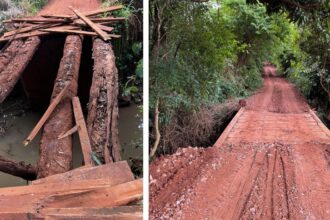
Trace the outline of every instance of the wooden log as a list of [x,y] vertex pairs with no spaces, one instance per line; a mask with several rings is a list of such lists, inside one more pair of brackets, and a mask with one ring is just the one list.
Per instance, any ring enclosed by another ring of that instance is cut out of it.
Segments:
[[38,184],[55,183],[59,184],[65,182],[67,183],[75,181],[104,179],[115,180],[120,180],[124,182],[134,181],[134,176],[127,162],[125,161],[120,161],[118,162],[94,167],[90,166],[85,166],[66,172],[67,173],[53,175],[48,177],[36,180],[32,182],[32,185]]
[[95,208],[79,208],[81,207],[73,208],[45,208],[40,211],[40,217],[44,216],[48,217],[52,217],[59,220],[62,219],[66,219],[70,218],[75,219],[91,219],[124,220],[142,220],[143,216],[143,211],[142,206],[117,206],[119,207]]
[[64,131],[68,130],[74,126],[73,119],[73,111],[71,102],[71,98],[77,95],[78,79],[82,47],[82,39],[78,36],[73,36],[71,35],[66,38],[63,55],[55,82],[52,97],[53,100],[61,91],[66,83],[70,83],[70,87],[66,97],[65,96],[56,108],[44,127],[41,139],[40,151],[40,155],[38,163],[38,178],[40,178],[69,171],[72,165],[72,138],[71,136],[58,140],[58,136]]
[[84,118],[83,111],[82,112],[80,101],[78,97],[73,97],[72,100],[74,115],[76,123],[80,128],[78,131],[79,137],[83,155],[85,165],[93,165],[92,156],[92,150],[88,133],[86,125]]
[[63,134],[62,133],[59,137],[58,135],[58,139],[62,139],[71,135],[77,132],[79,128],[79,127],[80,126],[76,125],[68,131]]
[[91,204],[93,207],[102,208],[125,205],[138,200],[142,198],[143,192],[143,183],[142,179],[138,179],[130,182],[125,183],[111,187],[107,187],[90,191],[89,192],[77,193],[65,195],[53,196],[53,200],[48,203],[46,202],[45,206],[53,208],[60,208],[64,207],[68,208],[73,207],[91,207]]
[[88,18],[77,10],[76,10],[72,8],[70,9],[81,19],[95,31],[101,38],[105,41],[109,40],[110,38],[107,34],[107,33],[102,30],[97,26],[96,26],[94,22],[93,22]]
[[0,74],[0,103],[2,103],[12,90],[19,79],[25,68],[28,64],[29,62],[32,58],[40,43],[40,39],[37,37],[33,37],[26,40],[14,57]]
[[89,100],[88,109],[87,126],[92,146],[93,151],[96,152],[97,157],[104,161],[107,156],[105,151],[108,149],[110,153],[110,157],[112,161],[121,161],[120,152],[120,147],[118,135],[118,129],[116,120],[118,120],[118,99],[117,101],[118,93],[118,72],[115,63],[115,57],[110,43],[106,43],[100,39],[95,39],[93,45],[94,70],[90,92],[90,96]]
[[27,165],[23,162],[16,163],[16,162],[6,159],[1,156],[0,157],[0,171],[12,175],[22,178],[26,180],[35,180],[37,175],[37,172],[35,167],[29,164]]
[[40,130],[44,125],[57,106],[61,101],[66,94],[68,90],[70,87],[70,83],[67,83],[60,93],[55,97],[45,112],[42,117],[34,128],[29,135],[23,142],[24,146],[27,146],[35,137]]
[[12,42],[11,42],[7,48],[3,48],[5,49],[0,53],[0,73],[2,72],[9,63],[15,56],[16,54],[19,50],[23,44],[24,42],[21,40],[16,40]]

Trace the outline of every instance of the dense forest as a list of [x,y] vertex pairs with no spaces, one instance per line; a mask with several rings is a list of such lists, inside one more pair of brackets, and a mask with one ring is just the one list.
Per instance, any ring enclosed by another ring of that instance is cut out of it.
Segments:
[[329,124],[330,112],[330,0],[286,0],[274,1],[264,0],[260,1],[250,0],[188,0],[184,1],[170,0],[150,0],[150,105],[151,157],[156,153],[161,154],[174,152],[178,147],[212,145],[209,140],[218,125],[217,120],[223,123],[223,115],[227,115],[234,105],[227,105],[238,99],[243,99],[250,95],[262,86],[261,70],[266,61],[276,65],[278,72],[293,82],[326,124]]

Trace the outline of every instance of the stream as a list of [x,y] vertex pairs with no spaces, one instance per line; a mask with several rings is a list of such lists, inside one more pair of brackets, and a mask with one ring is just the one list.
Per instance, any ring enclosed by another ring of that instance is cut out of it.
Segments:
[[[0,137],[0,155],[5,158],[13,160],[17,162],[19,161],[23,161],[27,163],[36,164],[39,154],[39,142],[41,135],[41,131],[36,138],[25,148],[22,143],[23,141],[31,131],[41,117],[41,113],[32,112],[28,112],[21,116],[10,118],[7,122],[8,129],[3,137]],[[142,130],[141,126],[142,122],[141,115],[137,105],[132,104],[131,106],[125,107],[119,109],[119,135],[122,151],[122,159],[127,160],[130,158],[142,158],[142,147],[140,146],[142,142]],[[0,172],[0,187],[26,185],[28,182],[20,178],[16,177]],[[80,167],[83,159],[78,135],[74,133],[73,144],[73,167]]]

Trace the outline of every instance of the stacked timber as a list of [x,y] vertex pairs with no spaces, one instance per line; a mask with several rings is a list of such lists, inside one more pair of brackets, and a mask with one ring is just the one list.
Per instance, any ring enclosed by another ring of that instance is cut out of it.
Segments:
[[141,179],[135,180],[133,175],[126,161],[113,163],[99,166],[84,166],[65,173],[54,175],[33,181],[31,185],[27,186],[0,188],[0,219],[19,219],[23,220],[36,219],[142,219],[142,208],[139,204],[139,200],[142,198],[143,188]]
[[15,29],[5,33],[0,39],[0,42],[9,41],[37,36],[47,35],[56,33],[84,35],[91,36],[97,36],[106,41],[110,40],[112,38],[119,38],[121,35],[111,34],[115,27],[109,26],[117,22],[123,21],[126,19],[122,17],[114,17],[111,13],[114,11],[122,9],[124,6],[118,5],[87,12],[81,12],[78,10],[71,7],[69,9],[73,11],[74,15],[60,15],[52,14],[42,15],[42,17],[32,18],[15,18],[3,21],[3,23],[8,24]]

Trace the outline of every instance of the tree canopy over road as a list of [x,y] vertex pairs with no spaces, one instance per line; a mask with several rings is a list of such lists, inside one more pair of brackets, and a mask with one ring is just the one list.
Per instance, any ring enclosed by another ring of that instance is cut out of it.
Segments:
[[[184,128],[180,121],[184,115],[193,114],[203,108],[219,103],[223,103],[232,98],[245,98],[262,85],[261,72],[264,62],[268,61],[276,65],[279,72],[289,78],[307,98],[311,106],[318,110],[321,117],[326,121],[330,119],[330,61],[330,0],[288,0],[274,1],[264,0],[260,1],[250,0],[224,0],[202,1],[150,0],[150,55],[150,98],[151,118],[157,115],[155,109],[158,105],[160,131],[161,135],[159,152],[167,153],[173,150],[166,138],[173,130],[171,123],[175,122],[179,130]],[[187,138],[187,145],[191,144]],[[155,135],[152,140],[157,139]]]

